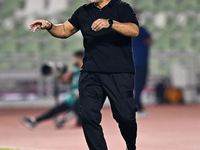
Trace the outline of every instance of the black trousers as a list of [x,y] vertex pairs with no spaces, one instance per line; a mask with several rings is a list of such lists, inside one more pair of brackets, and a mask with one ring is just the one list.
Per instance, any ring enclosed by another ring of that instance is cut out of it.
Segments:
[[77,99],[73,106],[70,108],[70,112],[72,110],[73,111],[77,114],[78,118],[77,119],[77,125],[80,126],[82,125],[79,113],[79,101],[81,100]]
[[136,109],[135,102],[133,98],[134,80],[134,75],[130,73],[125,73],[107,74],[97,73],[81,72],[79,87],[80,93],[80,114],[82,122],[83,129],[88,146],[90,150],[107,150],[107,146],[104,137],[102,129],[100,125],[101,119],[101,114],[100,110],[102,109],[106,96],[109,98],[114,119],[118,122],[121,133],[126,143],[128,150],[136,150],[136,145],[135,147],[137,132],[137,126],[135,116]]
[[70,105],[69,107],[66,103],[62,103],[58,105],[44,113],[36,118],[36,122],[38,123],[51,118],[57,115],[70,109]]

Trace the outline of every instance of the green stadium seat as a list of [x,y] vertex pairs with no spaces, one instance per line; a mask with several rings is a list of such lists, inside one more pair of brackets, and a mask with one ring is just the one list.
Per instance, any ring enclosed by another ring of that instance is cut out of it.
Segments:
[[74,11],[73,12],[79,8],[81,6],[88,3],[88,1],[86,0],[82,0],[78,2],[76,0],[72,0],[74,1],[71,1],[70,5],[70,9]]
[[193,48],[196,52],[198,52],[199,55],[200,51],[200,44],[199,40],[200,36],[200,32],[198,32],[195,36],[195,33],[193,33],[194,37],[193,35],[193,42],[194,40],[193,45],[194,43]]
[[1,9],[0,10],[0,15],[3,19],[4,18],[13,14],[15,10],[19,9],[20,7],[20,0],[4,0],[3,3],[3,5]]
[[40,46],[40,42],[38,38],[30,37],[25,39],[24,40],[23,45],[21,50],[19,51],[23,54],[32,55],[38,55],[41,51]]
[[30,32],[32,31],[27,30],[27,34],[31,35],[29,36],[34,36],[36,38],[42,39],[43,38],[47,38],[51,35],[45,30],[38,30],[34,33]]
[[5,69],[11,69],[12,68],[12,64],[8,61],[2,61],[4,62],[0,62],[0,70]]
[[150,59],[150,74],[155,74],[153,75],[159,74],[157,75],[163,74],[163,75],[167,73],[168,69],[167,71],[167,67],[166,69],[164,65],[162,65],[161,60],[161,58],[155,57],[154,57]]
[[63,46],[62,39],[58,39],[51,37],[52,38],[48,39],[44,48],[42,51],[42,54],[45,58],[45,56],[52,55],[57,53],[61,53],[63,50]]
[[80,36],[74,35],[76,36],[71,37],[68,41],[67,47],[64,49],[62,50],[69,52],[75,52],[76,50],[83,49],[83,38]]
[[128,3],[132,6],[134,7],[133,2],[133,0],[123,0]]
[[1,54],[7,55],[11,55],[17,53],[18,51],[17,52],[18,45],[17,44],[17,40],[13,38],[8,38],[4,40],[3,39],[1,46],[0,45],[1,49],[0,47],[1,51]]
[[165,0],[163,1],[159,1],[157,9],[160,11],[164,11],[173,10],[177,9],[175,8],[178,7],[177,1],[175,0]]
[[161,36],[159,36],[155,39],[155,43],[152,47],[153,50],[164,51],[168,50],[167,51],[172,49],[171,46],[172,43],[171,34],[167,32],[164,32],[159,35]]
[[23,19],[18,20],[15,24],[16,28],[15,29],[16,31],[15,36],[18,37],[24,37],[29,35],[30,31],[29,32],[28,27],[25,27],[24,24]]
[[180,57],[170,57],[168,61],[169,64],[173,65],[174,64],[181,63],[182,62]]
[[179,0],[178,3],[179,1],[179,5],[177,5],[177,9],[180,11],[186,11],[184,10],[190,9],[195,10],[193,9],[198,10],[199,10],[200,2],[199,0]]
[[200,42],[198,42],[194,45],[195,47],[194,48],[196,52],[200,53]]
[[193,43],[192,45],[193,42],[191,33],[187,32],[184,32],[177,42],[176,49],[181,50],[185,50],[185,51],[189,50],[193,48]]
[[155,10],[157,6],[155,2],[155,0],[147,0],[149,1],[145,0],[140,0],[136,3],[136,7],[139,9],[146,10]]
[[3,29],[3,25],[1,21],[0,26],[0,30],[1,28],[0,33],[0,37],[2,38],[3,36],[4,38],[7,32]]
[[153,32],[155,27],[154,22],[154,14],[155,16],[154,12],[150,11],[145,11],[147,12],[143,11],[142,12],[140,16],[141,19],[138,21],[140,21],[140,25],[143,25],[147,27],[149,31]]
[[19,36],[25,36],[27,32],[27,31],[24,27],[23,21],[21,19],[21,23],[20,25],[16,23],[16,22],[13,18],[12,20],[13,28],[8,29],[6,25],[3,23],[5,23],[5,19],[1,21],[0,28],[1,29],[0,32],[0,38],[2,37],[6,37],[19,38]]
[[20,60],[22,61],[18,61],[16,67],[19,68],[32,68],[35,64],[34,65],[32,61],[24,60]]

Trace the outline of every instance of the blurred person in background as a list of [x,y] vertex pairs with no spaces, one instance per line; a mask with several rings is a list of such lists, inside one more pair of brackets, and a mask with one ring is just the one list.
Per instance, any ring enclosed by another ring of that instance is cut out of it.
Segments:
[[[146,117],[147,115],[147,114],[144,110],[143,103],[142,105],[141,98],[141,94],[145,86],[147,78],[148,72],[149,54],[150,47],[153,43],[153,39],[152,39],[151,35],[144,26],[139,26],[140,32],[138,36],[132,38],[133,48],[134,62],[136,71],[135,78],[135,100],[138,108],[138,112],[136,113],[136,117],[139,118]],[[139,21],[141,11],[136,9],[135,8],[136,15]]]
[[56,126],[59,128],[63,127],[64,123],[68,121],[75,116],[78,116],[77,125],[77,126],[81,126],[81,124],[78,113],[79,101],[78,83],[79,79],[79,71],[83,64],[82,62],[83,56],[83,51],[76,51],[74,54],[73,59],[73,63],[74,67],[72,72],[68,73],[60,78],[60,81],[63,83],[70,83],[70,93],[62,103],[56,106],[48,111],[37,117],[31,117],[29,118],[24,116],[20,117],[21,122],[26,126],[29,128],[33,129],[37,125],[42,122],[49,119],[52,119],[59,114],[63,112],[68,112],[62,117],[57,117],[55,120]]

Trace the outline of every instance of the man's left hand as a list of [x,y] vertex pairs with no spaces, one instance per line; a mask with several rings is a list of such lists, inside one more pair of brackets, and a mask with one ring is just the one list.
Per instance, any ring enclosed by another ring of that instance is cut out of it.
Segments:
[[110,25],[108,19],[97,19],[97,20],[93,22],[92,27],[91,25],[92,30],[97,31],[99,31],[104,28],[109,28]]

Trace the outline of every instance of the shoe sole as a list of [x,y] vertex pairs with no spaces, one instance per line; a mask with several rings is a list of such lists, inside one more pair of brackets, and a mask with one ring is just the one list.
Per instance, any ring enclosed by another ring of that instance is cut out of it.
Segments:
[[30,125],[30,124],[25,121],[24,121],[23,117],[20,117],[20,122],[28,128],[32,130],[34,127]]

